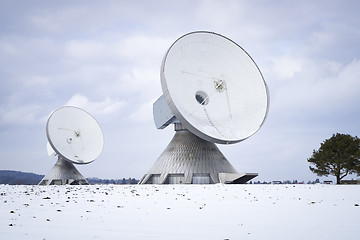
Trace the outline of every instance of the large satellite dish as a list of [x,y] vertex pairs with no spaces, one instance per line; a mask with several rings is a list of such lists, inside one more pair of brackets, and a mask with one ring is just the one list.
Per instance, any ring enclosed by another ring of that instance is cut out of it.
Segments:
[[[211,143],[231,144],[245,140],[260,129],[267,115],[269,106],[269,96],[267,86],[257,65],[246,51],[233,41],[217,33],[202,31],[188,33],[176,40],[170,47],[163,58],[160,75],[163,94],[154,104],[154,120],[157,128],[162,129],[174,122],[176,132],[186,130],[198,137],[198,144],[202,140]],[[212,166],[205,166],[200,169],[195,169],[185,162],[193,162],[192,157],[178,156],[183,157],[186,170],[182,170],[185,182],[190,178],[184,175],[190,170],[195,174],[213,174],[217,171],[217,176],[212,177],[214,183],[219,181],[219,177],[230,181],[229,174],[232,174],[232,178],[238,173],[230,166],[217,169],[217,159]],[[179,169],[173,168],[169,169],[169,159],[174,153],[167,156],[164,161],[164,152],[149,173],[143,177],[142,183],[154,182],[151,178],[156,175],[160,176],[159,183],[165,183],[171,171],[179,173]],[[210,160],[195,156],[195,162],[205,162],[209,164]],[[188,145],[189,149],[194,148],[182,138],[183,144]],[[199,147],[198,152],[199,156],[205,153]],[[163,167],[159,167],[165,161]]]
[[86,164],[90,163],[100,156],[102,152],[104,144],[104,139],[102,131],[97,121],[87,112],[79,108],[71,106],[66,106],[58,109],[51,114],[47,122],[46,131],[48,142],[47,150],[50,156],[54,151],[58,157],[58,161],[52,170],[40,183],[45,185],[50,184],[66,184],[72,182],[81,184],[83,183],[87,183],[86,179],[77,171],[73,164]]
[[249,54],[233,41],[219,34],[206,32],[193,32],[179,38],[168,50],[163,60],[161,70],[161,83],[165,99],[171,111],[184,126],[196,135],[206,140],[218,143],[235,143],[243,140],[251,136],[260,128],[264,121],[268,110],[268,90],[262,75],[259,69]]

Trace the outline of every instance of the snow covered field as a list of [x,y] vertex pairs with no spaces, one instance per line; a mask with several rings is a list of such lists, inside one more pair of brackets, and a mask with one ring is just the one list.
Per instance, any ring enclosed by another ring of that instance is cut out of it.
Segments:
[[299,239],[303,240],[314,239],[320,240],[337,239],[360,239],[360,186],[312,185],[217,185],[101,185],[79,186],[20,186],[0,185],[0,239],[163,239]]

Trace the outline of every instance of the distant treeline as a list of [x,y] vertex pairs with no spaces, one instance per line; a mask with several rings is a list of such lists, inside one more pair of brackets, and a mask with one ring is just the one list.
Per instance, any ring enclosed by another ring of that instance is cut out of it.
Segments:
[[4,170],[0,170],[0,184],[19,185],[37,185],[44,176],[45,175],[40,175],[32,173],[29,173],[17,171]]
[[[35,174],[33,173],[29,173],[18,171],[4,170],[0,170],[0,184],[19,185],[37,185],[41,180],[44,176],[44,175]],[[91,178],[87,178],[89,184],[136,184],[140,181],[138,179],[132,178],[124,179],[126,178],[118,179],[109,179]]]
[[90,184],[136,184],[140,181],[136,179],[135,178],[131,178],[125,179],[126,178],[120,179],[107,179],[91,178],[87,178],[87,180],[89,183]]

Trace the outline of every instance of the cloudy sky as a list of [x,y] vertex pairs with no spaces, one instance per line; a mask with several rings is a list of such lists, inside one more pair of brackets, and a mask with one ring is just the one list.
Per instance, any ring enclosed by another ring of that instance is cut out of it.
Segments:
[[57,157],[48,157],[46,149],[46,121],[52,111],[64,105],[73,105],[84,109],[93,115],[101,125],[105,138],[105,147],[102,155],[91,164],[76,167],[86,177],[117,178],[130,177],[141,178],[149,169],[174,135],[173,127],[158,131],[153,123],[152,103],[162,94],[159,75],[161,60],[169,46],[179,37],[188,32],[199,30],[209,30],[229,37],[245,49],[253,58],[261,70],[270,90],[270,107],[268,116],[262,128],[254,135],[241,143],[218,147],[239,172],[259,172],[258,180],[313,180],[318,177],[310,172],[307,161],[313,150],[319,148],[321,142],[337,132],[360,136],[360,32],[359,1],[264,1],[211,1],[144,1],[52,1],[0,0],[0,169],[16,170],[46,174],[55,163]]

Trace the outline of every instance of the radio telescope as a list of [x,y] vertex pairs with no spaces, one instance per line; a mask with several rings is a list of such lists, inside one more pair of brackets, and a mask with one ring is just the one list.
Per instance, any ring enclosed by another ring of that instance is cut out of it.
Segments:
[[140,184],[196,184],[225,183],[244,183],[257,176],[257,173],[238,173],[214,143],[225,144],[231,144],[240,142],[251,136],[260,129],[268,113],[269,101],[268,88],[258,67],[248,53],[237,44],[228,38],[216,33],[203,31],[189,33],[176,40],[170,47],[163,58],[160,75],[163,94],[153,105],[153,112],[155,124],[158,129],[163,129],[170,124],[174,124],[175,134],[172,140],[146,175],[141,179]]
[[87,112],[79,108],[71,106],[66,106],[58,109],[52,113],[47,122],[46,131],[48,140],[47,149],[49,156],[57,155],[58,159],[56,163],[49,173],[42,179],[39,185],[52,185],[77,184],[79,185],[88,184],[87,180],[82,175],[75,167],[73,164],[87,164],[92,162],[102,153],[104,142],[103,134],[99,125],[95,119]]

